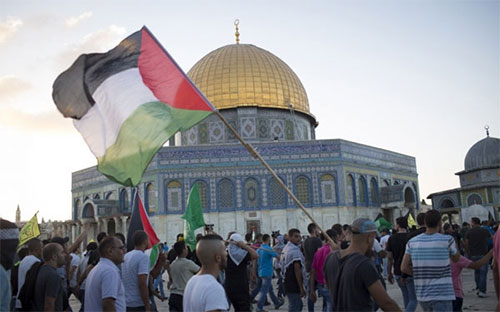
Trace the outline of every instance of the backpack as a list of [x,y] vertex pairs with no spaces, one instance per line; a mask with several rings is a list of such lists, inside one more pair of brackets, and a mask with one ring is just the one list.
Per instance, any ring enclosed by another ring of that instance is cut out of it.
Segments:
[[37,277],[40,269],[45,262],[41,261],[33,264],[26,274],[25,282],[21,288],[18,299],[21,301],[22,308],[19,310],[24,311],[30,311],[34,310],[34,299],[36,283]]

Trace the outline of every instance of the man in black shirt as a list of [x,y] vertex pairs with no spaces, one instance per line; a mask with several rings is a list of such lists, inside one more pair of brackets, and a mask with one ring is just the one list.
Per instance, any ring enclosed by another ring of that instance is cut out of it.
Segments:
[[64,251],[61,245],[57,243],[49,243],[44,248],[42,252],[45,263],[41,267],[38,273],[35,286],[34,301],[34,311],[63,311],[63,298],[64,294],[63,285],[63,281],[56,269],[65,264],[65,258]]
[[[402,273],[400,269],[402,260],[404,255],[408,236],[407,229],[408,225],[407,218],[401,217],[396,219],[396,227],[397,233],[393,235],[389,238],[386,251],[387,251],[388,261],[388,280],[392,285],[395,279],[402,292],[405,310],[406,311],[415,311],[417,306],[417,300],[412,276]],[[393,267],[394,269],[394,276],[393,273]]]
[[374,222],[368,219],[357,218],[351,226],[351,243],[347,249],[335,251],[329,254],[323,268],[325,279],[329,289],[332,300],[333,311],[372,311],[373,306],[372,297],[380,308],[385,311],[401,311],[398,306],[388,295],[384,288],[377,270],[371,259],[364,255],[371,250],[377,235],[377,228]]
[[[492,237],[490,233],[487,229],[481,227],[479,218],[473,217],[471,221],[471,228],[465,235],[465,246],[468,257],[471,261],[476,261],[480,259],[488,253],[488,239]],[[475,279],[477,292],[477,296],[484,298],[486,295],[487,280],[488,264],[486,263],[479,269],[475,270]]]
[[293,228],[288,231],[289,241],[284,248],[281,259],[281,269],[284,275],[284,288],[288,301],[288,311],[302,311],[303,306],[302,297],[305,297],[306,293],[304,286],[307,284],[305,269],[305,259],[299,247],[302,238],[298,229]]
[[258,258],[257,252],[250,246],[246,244],[243,238],[240,234],[235,233],[230,236],[228,248],[227,249],[228,253],[227,264],[225,272],[225,283],[224,287],[229,300],[233,306],[235,311],[250,311],[250,304],[249,283],[247,273],[247,265],[250,261]]
[[[306,273],[310,273],[311,269],[312,261],[313,263],[314,256],[317,250],[322,247],[322,243],[320,238],[318,237],[319,235],[318,229],[314,223],[310,223],[307,228],[309,233],[309,237],[304,241],[304,251],[305,261]],[[307,303],[309,312],[314,312],[314,302],[308,296]]]

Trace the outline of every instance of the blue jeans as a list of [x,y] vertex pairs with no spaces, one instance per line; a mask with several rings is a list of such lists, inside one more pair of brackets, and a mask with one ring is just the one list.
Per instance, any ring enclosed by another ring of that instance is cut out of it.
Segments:
[[[315,302],[311,301],[309,296],[309,292],[307,295],[307,304],[308,312],[314,312],[314,308]],[[315,287],[317,290],[317,282],[315,279]]]
[[[486,293],[487,283],[487,281],[488,263],[486,263],[479,269],[474,271],[476,287],[480,292]],[[471,256],[470,260],[472,261],[476,261],[482,258],[484,256]]]
[[287,293],[286,295],[288,298],[288,302],[289,306],[288,309],[289,312],[298,312],[302,311],[303,306],[303,302],[300,293]]
[[441,300],[436,300],[432,301],[427,301],[423,302],[421,301],[419,302],[424,312],[452,312],[453,308],[452,301],[450,300],[445,301]]
[[154,280],[154,284],[153,288],[156,289],[160,288],[159,289],[160,293],[162,296],[163,297],[165,297],[164,289],[163,284],[162,274],[161,274],[155,279]]
[[327,288],[322,284],[317,284],[317,288],[319,293],[323,298],[323,305],[322,310],[323,312],[327,312],[332,311],[332,306],[330,294],[328,288]]
[[257,311],[262,311],[267,297],[268,292],[275,306],[279,304],[279,303],[278,299],[274,293],[272,286],[272,276],[268,276],[270,277],[261,277],[262,282],[262,286],[260,292],[260,297],[257,304]]
[[401,290],[403,297],[405,312],[413,312],[416,310],[417,306],[417,300],[414,285],[413,277],[408,277],[405,279],[405,283],[402,282],[402,277],[399,275],[394,275],[396,281]]
[[250,296],[250,300],[253,301],[258,294],[260,293],[262,286],[262,280],[261,278],[257,276],[256,279],[257,281],[256,286],[251,292]]

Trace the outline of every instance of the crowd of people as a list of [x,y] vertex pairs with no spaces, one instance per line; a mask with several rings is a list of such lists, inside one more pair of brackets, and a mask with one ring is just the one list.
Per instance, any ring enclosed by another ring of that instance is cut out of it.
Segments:
[[[315,223],[310,223],[305,234],[295,227],[282,234],[278,231],[267,234],[248,233],[244,236],[233,231],[224,238],[211,231],[198,235],[195,249],[191,250],[180,233],[172,247],[161,244],[157,261],[152,265],[147,251],[149,239],[145,231],[136,231],[132,237],[134,249],[127,251],[125,237],[120,233],[109,235],[103,232],[87,244],[83,253],[79,253],[79,247],[87,235],[86,230],[69,246],[68,238],[54,237],[48,242],[34,238],[18,249],[19,230],[13,223],[0,218],[1,265],[0,270],[0,311],[70,311],[69,298],[73,295],[81,302],[80,311],[157,311],[157,300],[168,300],[169,311],[253,311],[278,309],[287,302],[289,311],[378,311],[415,311],[419,304],[423,311],[461,311],[464,299],[461,276],[462,269],[475,269],[476,294],[480,299],[486,296],[488,269],[492,267],[498,298],[498,263],[500,259],[500,232],[476,218],[460,226],[443,222],[439,211],[431,210],[417,216],[418,227],[409,228],[407,217],[397,218],[393,229],[379,229],[373,220],[358,218],[349,225],[334,224],[322,234]],[[386,292],[387,283],[399,285],[403,299],[403,306],[399,306]],[[164,288],[164,278],[169,280]]]

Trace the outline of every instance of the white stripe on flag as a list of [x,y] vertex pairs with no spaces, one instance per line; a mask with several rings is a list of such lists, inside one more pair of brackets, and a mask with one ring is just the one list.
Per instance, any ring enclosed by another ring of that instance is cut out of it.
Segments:
[[121,127],[125,120],[132,115],[140,105],[158,100],[147,86],[143,82],[142,78],[137,67],[120,72],[106,79],[96,90],[93,95],[95,103],[89,111],[79,120],[74,120],[74,125],[81,134],[95,156],[100,157],[104,155],[107,148],[113,144],[116,140]]

